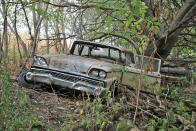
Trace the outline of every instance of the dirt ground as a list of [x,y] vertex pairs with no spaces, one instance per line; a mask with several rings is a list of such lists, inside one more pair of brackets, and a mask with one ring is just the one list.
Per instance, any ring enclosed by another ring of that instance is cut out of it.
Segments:
[[[75,117],[75,118],[79,117],[79,111],[82,107],[84,103],[83,101],[83,97],[77,94],[75,95],[71,94],[74,92],[71,92],[67,91],[66,94],[57,95],[57,93],[50,90],[43,89],[37,90],[24,88],[19,86],[17,82],[13,82],[11,88],[11,92],[13,95],[19,91],[24,91],[27,95],[28,107],[31,111],[34,117],[38,118],[38,120],[45,124],[42,128],[44,130],[49,129],[54,130],[61,130],[61,129],[66,126],[64,124],[66,119],[70,117],[70,115]],[[79,108],[76,104],[77,103],[81,103],[80,104]],[[0,95],[1,93],[2,89],[0,87]]]

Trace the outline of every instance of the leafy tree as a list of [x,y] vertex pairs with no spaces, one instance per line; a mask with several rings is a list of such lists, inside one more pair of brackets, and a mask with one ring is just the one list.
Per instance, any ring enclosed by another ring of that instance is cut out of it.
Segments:
[[196,0],[189,0],[181,1],[177,0],[167,1],[164,0],[160,1],[154,0],[150,1],[146,0],[109,0],[90,0],[86,1],[81,1],[76,3],[64,2],[60,5],[55,4],[51,3],[53,2],[43,1],[53,6],[67,7],[71,7],[77,9],[80,15],[76,26],[80,26],[80,31],[85,37],[85,39],[94,40],[100,39],[102,40],[106,38],[111,40],[111,42],[116,43],[128,43],[135,49],[137,53],[140,53],[141,49],[144,50],[146,55],[154,55],[157,57],[166,58],[173,49],[185,47],[187,48],[178,53],[183,54],[187,52],[186,49],[194,53],[195,51],[195,24]]
[[[28,30],[31,41],[31,46],[33,54],[35,54],[36,46],[41,38],[40,37],[45,31],[47,38],[47,53],[49,50],[51,41],[54,41],[56,49],[67,52],[68,46],[66,41],[69,37],[70,40],[79,39],[94,41],[104,41],[104,42],[123,46],[132,50],[139,54],[145,50],[145,55],[158,57],[165,59],[170,54],[177,56],[191,55],[194,56],[196,51],[195,52],[196,35],[195,24],[196,0],[160,0],[162,1],[154,0],[92,0],[70,1],[66,1],[60,0],[56,1],[52,0],[9,0],[5,2],[9,7],[8,16],[12,16],[8,22],[9,29],[10,21],[14,20],[12,13],[16,4],[17,19],[16,24],[17,29],[23,24]],[[24,51],[26,48],[24,42],[20,42]],[[15,31],[16,37],[19,37]],[[2,24],[4,19],[1,20]]]

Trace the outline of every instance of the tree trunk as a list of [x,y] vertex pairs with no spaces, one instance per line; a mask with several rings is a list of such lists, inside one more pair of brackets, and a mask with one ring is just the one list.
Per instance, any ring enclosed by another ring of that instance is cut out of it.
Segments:
[[4,47],[4,52],[5,50],[4,54],[4,57],[7,57],[8,53],[8,37],[7,24],[8,20],[7,22],[7,9],[8,9],[7,5],[4,0],[2,0],[1,3],[2,3],[3,11],[3,16],[4,20],[3,25],[3,38],[2,43]]
[[47,54],[49,54],[49,51],[50,47],[49,42],[48,29],[48,21],[45,21],[44,25],[45,29],[45,36],[47,40],[46,39],[47,50]]
[[65,29],[64,23],[62,22],[61,26],[62,26],[63,40],[63,45],[62,52],[66,54],[68,53],[68,47],[66,38]]
[[1,31],[0,33],[0,65],[1,67],[1,63],[3,55],[3,47],[2,49],[3,46],[1,36]]
[[34,29],[33,35],[34,39],[32,43],[32,50],[31,48],[32,52],[31,50],[31,56],[33,56],[35,54],[37,46],[37,39],[36,38],[38,33],[35,32],[37,32],[36,29],[37,25],[38,21],[37,23],[37,18],[35,10],[32,11],[33,21],[33,31]]
[[[57,38],[55,48],[56,46],[56,50],[59,54],[61,50],[60,51],[61,47],[61,43],[60,34],[59,28],[59,24],[56,20],[55,24],[56,26],[56,34]],[[59,48],[58,49],[58,47],[59,47]]]
[[25,11],[25,6],[22,0],[20,0],[21,6],[22,4],[22,9],[24,13],[25,18],[27,25],[29,36],[30,34],[31,42],[29,51],[30,53],[26,56],[29,57],[33,54],[31,53],[32,51],[33,46],[32,48],[34,39],[33,37],[30,24],[29,25],[29,20],[27,16],[26,9]]
[[36,50],[37,46],[37,40],[39,32],[39,28],[42,22],[43,18],[44,17],[42,17],[37,24],[34,34],[33,48],[32,51],[31,56],[35,55]]
[[[62,29],[61,32],[62,30],[63,41],[63,45],[61,51],[62,49],[62,53],[66,53],[67,55],[68,51],[68,47],[66,38],[65,29],[65,25],[63,20],[61,23],[61,27]],[[64,8],[60,7],[59,6],[59,11],[64,12]],[[63,4],[63,0],[60,0],[59,3],[60,5]]]
[[[33,11],[33,15],[34,29],[34,39],[32,45],[33,48],[32,49],[31,56],[35,55],[36,50],[37,46],[38,40],[40,29],[41,24],[43,20],[43,17],[38,16],[37,18],[36,15],[35,11]],[[47,4],[45,9],[47,12],[48,6]],[[41,8],[40,4],[38,2],[38,7]]]
[[[8,14],[8,17],[12,24],[12,27],[8,22],[7,24],[10,30],[14,35],[15,33],[16,38],[18,38],[19,42],[21,45],[23,49],[25,57],[26,55],[27,57],[27,51],[28,53],[27,48],[27,47],[25,43],[22,39],[17,32],[16,28],[15,27],[15,23],[14,22]],[[0,8],[0,12],[3,16],[3,12]],[[15,20],[16,22],[16,19]]]
[[161,24],[162,26],[160,27],[158,35],[154,38],[156,39],[150,43],[145,51],[145,55],[149,56],[153,55],[151,54],[156,51],[155,56],[156,57],[160,57],[164,59],[168,58],[167,57],[170,53],[175,44],[178,40],[178,37],[181,32],[183,29],[181,26],[187,22],[195,15],[196,15],[196,1],[194,0],[186,0],[184,4],[175,17],[172,22],[168,29],[165,25],[166,24]]
[[[63,44],[62,53],[66,53],[67,55],[68,51],[68,47],[66,37],[65,30],[65,26],[64,22],[65,21],[61,22],[62,32],[63,40]],[[63,11],[63,9],[60,10]]]
[[[17,20],[17,5],[15,5],[15,16],[14,20],[15,18],[14,23],[14,28],[16,36],[17,44],[18,50],[20,57],[20,63],[19,64],[23,63],[22,62],[22,56],[19,44],[19,39],[18,35],[19,37],[17,30],[16,24]],[[14,54],[15,54],[15,45],[14,47]],[[25,54],[27,57],[27,52]],[[14,59],[15,59],[15,55],[14,55]],[[27,51],[26,49],[25,51]],[[24,48],[23,47],[23,49],[24,49]]]

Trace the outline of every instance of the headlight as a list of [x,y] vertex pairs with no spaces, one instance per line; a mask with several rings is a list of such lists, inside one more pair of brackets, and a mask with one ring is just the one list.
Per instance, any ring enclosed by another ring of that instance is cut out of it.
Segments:
[[100,73],[96,70],[93,70],[91,73],[91,75],[97,77],[99,74]]
[[43,66],[47,66],[47,64],[44,58],[40,57],[34,56],[34,65]]
[[102,78],[102,79],[106,77],[106,72],[99,70],[92,70],[90,74],[89,73],[90,76]]
[[104,71],[100,71],[99,73],[99,77],[104,78],[106,77],[106,73]]

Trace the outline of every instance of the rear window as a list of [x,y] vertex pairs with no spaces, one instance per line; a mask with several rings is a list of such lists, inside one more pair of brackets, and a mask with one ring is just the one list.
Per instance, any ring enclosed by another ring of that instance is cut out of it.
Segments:
[[119,59],[120,58],[119,53],[119,51],[114,49],[110,49],[110,56],[115,59]]
[[94,56],[108,56],[109,49],[107,48],[105,48],[101,47],[103,48],[99,47],[94,47],[96,48],[92,48],[91,55]]
[[[143,70],[148,71],[157,72],[161,71],[159,70],[160,66],[160,60],[155,58],[152,58],[144,56],[143,59]],[[136,56],[136,60],[135,58],[136,64],[136,68],[141,69],[142,63],[142,56]]]

